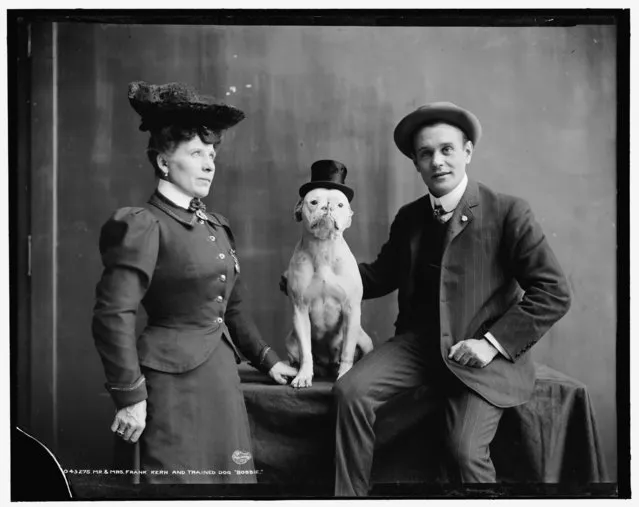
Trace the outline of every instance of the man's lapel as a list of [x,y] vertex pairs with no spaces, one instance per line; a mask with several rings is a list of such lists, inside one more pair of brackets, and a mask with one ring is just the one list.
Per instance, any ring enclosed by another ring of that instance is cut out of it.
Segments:
[[455,238],[473,221],[474,217],[472,209],[479,204],[479,188],[477,182],[469,178],[467,187],[459,203],[455,209],[453,215],[449,221],[447,233],[444,239],[443,248],[444,253],[448,247]]

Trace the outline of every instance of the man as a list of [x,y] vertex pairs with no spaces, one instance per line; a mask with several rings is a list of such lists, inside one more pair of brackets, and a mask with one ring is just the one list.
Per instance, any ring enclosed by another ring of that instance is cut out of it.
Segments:
[[465,175],[481,132],[480,122],[473,114],[451,103],[435,103],[421,107],[401,120],[394,132],[395,144],[412,161],[427,187],[429,194],[401,208],[391,226],[389,238],[372,264],[360,264],[365,299],[379,297],[398,289],[399,310],[395,336],[364,357],[334,385],[337,408],[335,493],[340,496],[366,495],[368,491],[375,439],[374,424],[378,408],[397,394],[422,385],[432,386],[432,400],[441,410],[443,434],[431,435],[444,443],[447,475],[451,481],[466,483],[491,483],[497,478],[488,452],[504,408],[525,403],[533,393],[534,371],[528,351],[568,309],[570,304],[569,286],[555,257],[525,200],[495,192]]

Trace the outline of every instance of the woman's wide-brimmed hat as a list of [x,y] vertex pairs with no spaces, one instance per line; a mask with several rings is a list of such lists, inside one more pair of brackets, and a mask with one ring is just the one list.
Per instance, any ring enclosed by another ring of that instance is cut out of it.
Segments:
[[238,108],[222,103],[212,96],[201,94],[194,88],[188,84],[176,82],[157,85],[147,83],[143,81],[135,81],[128,84],[128,96],[131,106],[141,117],[142,122],[139,128],[143,131],[153,130],[168,125],[205,126],[213,130],[223,130],[233,126],[245,118],[245,114]]
[[299,194],[302,198],[310,191],[316,188],[321,188],[336,189],[342,191],[350,202],[354,196],[354,190],[346,185],[345,181],[347,173],[347,169],[341,162],[333,160],[318,160],[311,165],[311,181],[302,185],[299,190]]
[[469,111],[449,102],[434,102],[420,107],[403,118],[396,127],[394,133],[394,139],[397,146],[402,153],[412,159],[414,148],[414,135],[417,129],[424,125],[440,122],[450,124],[457,127],[462,130],[475,146],[481,136],[482,130],[481,125],[477,117]]

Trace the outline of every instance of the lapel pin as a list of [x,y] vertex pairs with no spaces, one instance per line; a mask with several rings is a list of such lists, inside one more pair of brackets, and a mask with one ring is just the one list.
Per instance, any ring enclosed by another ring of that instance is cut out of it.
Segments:
[[462,215],[461,218],[462,222],[466,222],[468,219],[469,218],[465,215]]

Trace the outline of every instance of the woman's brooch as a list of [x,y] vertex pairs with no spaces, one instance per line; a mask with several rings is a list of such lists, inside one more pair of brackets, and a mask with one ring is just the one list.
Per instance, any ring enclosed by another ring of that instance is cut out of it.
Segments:
[[208,221],[208,217],[207,216],[201,209],[197,209],[195,214],[200,220],[204,221]]
[[236,273],[238,274],[240,273],[240,269],[238,257],[237,258],[236,252],[234,249],[230,249],[229,252],[232,257],[233,257],[234,261],[234,265]]

